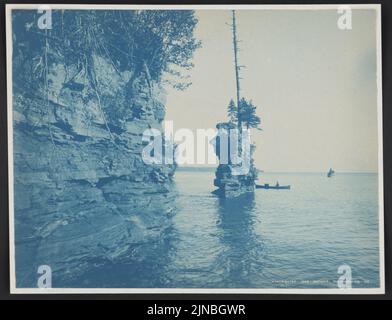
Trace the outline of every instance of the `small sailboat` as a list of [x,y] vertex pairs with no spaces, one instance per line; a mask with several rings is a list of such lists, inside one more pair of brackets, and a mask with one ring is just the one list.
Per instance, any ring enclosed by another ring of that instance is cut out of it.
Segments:
[[329,178],[332,177],[335,173],[335,171],[331,168],[330,168],[327,174],[328,179]]

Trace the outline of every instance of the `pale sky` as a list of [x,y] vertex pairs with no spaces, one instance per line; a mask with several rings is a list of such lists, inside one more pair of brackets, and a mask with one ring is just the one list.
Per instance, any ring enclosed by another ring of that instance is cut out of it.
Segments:
[[[257,105],[263,131],[253,131],[252,140],[256,143],[255,162],[257,168],[267,171],[327,171],[331,166],[337,171],[377,171],[377,99],[376,76],[376,11],[370,10],[353,10],[351,30],[340,30],[337,26],[338,12],[334,10],[237,10],[237,25],[240,44],[239,62],[247,68],[242,70],[241,96],[251,100]],[[230,99],[235,97],[235,85],[231,28],[226,24],[231,22],[231,11],[215,10],[196,10],[199,21],[195,34],[204,46],[195,53],[194,60],[195,67],[190,73],[192,86],[184,91],[168,90],[166,120],[174,120],[174,129],[185,128],[195,130],[199,128],[214,128],[217,122],[227,121],[226,110]]]

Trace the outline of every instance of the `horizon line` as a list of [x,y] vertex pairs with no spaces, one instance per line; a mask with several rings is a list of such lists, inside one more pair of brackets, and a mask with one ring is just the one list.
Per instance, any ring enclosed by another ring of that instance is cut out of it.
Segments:
[[[328,172],[328,168],[327,170],[314,171],[310,171],[298,170],[299,171],[292,170],[286,171],[288,170],[263,170],[259,169],[257,170],[261,173],[321,173]],[[176,170],[181,169],[199,169],[210,170],[215,169],[218,167],[216,166],[196,166],[194,165],[182,166],[179,165]],[[352,171],[348,170],[338,171],[337,172],[335,168],[335,173],[367,173],[376,174],[380,172],[378,171],[367,170],[361,171]]]

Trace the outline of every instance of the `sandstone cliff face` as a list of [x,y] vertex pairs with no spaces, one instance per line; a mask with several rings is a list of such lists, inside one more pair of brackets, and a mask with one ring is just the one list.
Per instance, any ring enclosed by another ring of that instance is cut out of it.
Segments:
[[[94,82],[89,81],[85,65],[69,67],[58,57],[52,55],[49,60],[47,80],[47,90],[37,91],[14,87],[13,103],[14,131],[14,192],[17,287],[34,287],[37,283],[37,269],[39,265],[50,265],[53,273],[53,286],[61,286],[92,267],[119,259],[142,259],[137,249],[141,243],[159,241],[165,229],[170,226],[170,217],[174,212],[174,202],[175,193],[172,180],[175,167],[166,165],[147,165],[142,162],[141,152],[146,143],[142,141],[142,133],[149,128],[160,129],[165,112],[165,92],[158,84],[152,81],[146,68],[134,73],[128,71],[120,72],[108,58],[97,56],[93,57]],[[14,64],[22,63],[14,58]]]
[[[244,172],[240,174],[236,171],[245,165],[244,163],[236,164],[232,163],[230,152],[230,138],[229,131],[237,128],[236,125],[230,122],[225,122],[223,123],[218,123],[216,127],[220,133],[215,138],[214,145],[215,143],[215,151],[220,161],[220,163],[216,170],[214,184],[218,189],[213,192],[217,195],[226,198],[235,198],[248,193],[253,193],[255,189],[255,182],[257,179],[257,170],[254,165],[254,161],[252,157],[255,148],[254,144],[250,144],[248,153],[248,157],[242,155],[242,162],[249,161],[247,168]],[[227,146],[226,155],[222,164],[220,141],[222,139],[226,139]],[[242,150],[239,148],[241,152],[235,151],[238,153],[242,153],[247,152],[246,149]],[[241,141],[240,145],[242,145],[242,135],[240,134],[238,139]],[[238,144],[232,144],[236,146]]]

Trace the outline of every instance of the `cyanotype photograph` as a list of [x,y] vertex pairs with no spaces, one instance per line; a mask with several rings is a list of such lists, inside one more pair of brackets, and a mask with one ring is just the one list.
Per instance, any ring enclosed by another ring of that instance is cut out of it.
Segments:
[[7,5],[7,61],[11,293],[284,293],[379,294],[384,292],[384,261],[381,60],[381,9],[379,5],[202,6],[40,5]]

